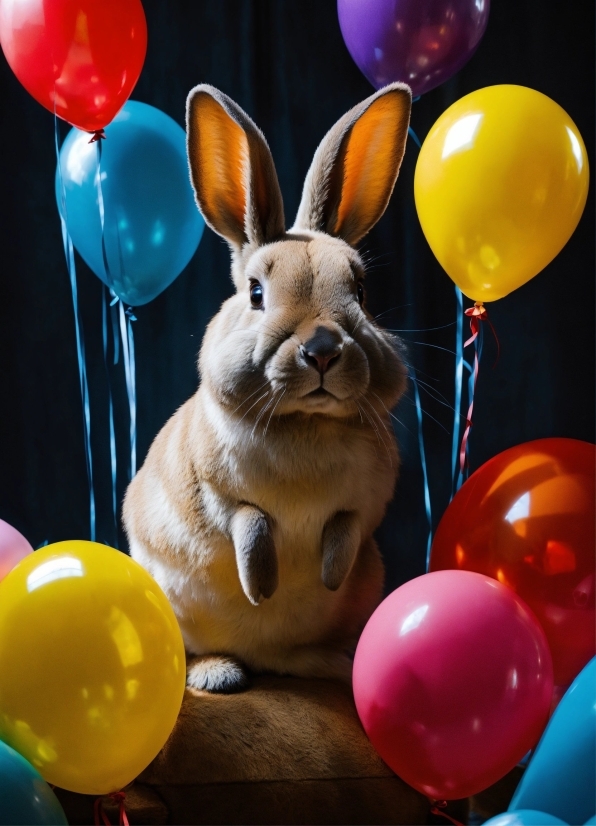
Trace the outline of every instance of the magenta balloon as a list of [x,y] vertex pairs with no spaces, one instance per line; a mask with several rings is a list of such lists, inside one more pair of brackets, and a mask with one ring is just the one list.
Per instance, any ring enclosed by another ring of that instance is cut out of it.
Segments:
[[406,583],[388,596],[371,617],[358,643],[353,670],[353,688],[357,710],[366,732],[377,751],[396,774],[423,794],[435,799],[457,799],[475,794],[502,778],[536,744],[548,720],[553,684],[552,660],[544,632],[530,609],[515,593],[492,578],[468,571],[445,570],[427,574]]
[[338,0],[338,15],[343,38],[353,59],[370,82],[377,89],[391,82],[400,81],[407,83],[416,97],[446,81],[468,61],[476,49],[486,29],[489,14],[490,0]]
[[7,575],[12,568],[26,556],[34,551],[32,547],[22,534],[5,521],[0,519],[0,581]]

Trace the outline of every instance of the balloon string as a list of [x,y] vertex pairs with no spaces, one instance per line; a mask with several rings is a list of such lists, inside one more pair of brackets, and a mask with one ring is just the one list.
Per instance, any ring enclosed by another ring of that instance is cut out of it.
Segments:
[[134,340],[132,322],[136,320],[130,308],[125,311],[122,301],[120,301],[120,327],[127,393],[129,402],[130,424],[130,478],[132,479],[136,473],[136,400],[135,359]]
[[[107,797],[118,805],[119,815],[119,826],[129,826],[129,822],[125,808],[125,802],[126,794],[122,791],[108,794]],[[97,797],[94,802],[94,820],[95,826],[101,826],[100,817],[103,822],[104,826],[112,826],[109,819],[103,808],[103,797]]]
[[99,139],[96,144],[97,148],[97,162],[96,183],[101,230],[101,244],[103,264],[109,286],[113,288],[113,281],[108,261],[105,237],[105,210],[102,185],[101,181],[102,179],[101,167],[102,153],[102,144]]
[[470,324],[471,336],[464,343],[464,348],[474,343],[474,357],[473,368],[468,381],[468,391],[469,407],[466,419],[466,426],[463,436],[460,449],[460,472],[458,482],[458,488],[467,476],[468,468],[468,445],[470,433],[473,425],[472,421],[474,398],[479,371],[479,364],[482,352],[483,336],[482,321],[488,320],[486,309],[481,302],[476,302],[473,308],[466,310],[464,314],[470,318]]
[[421,148],[421,143],[417,135],[410,125],[408,128],[408,133],[412,138],[419,149]]
[[111,289],[110,294],[112,300],[110,303],[110,312],[112,324],[113,342],[114,355],[113,362],[114,366],[118,364],[120,355],[120,340],[118,318],[118,310],[116,305],[119,301],[119,299]]
[[61,169],[61,165],[59,149],[57,116],[54,110],[55,142],[55,147],[60,188],[60,214],[62,237],[66,261],[71,287],[74,315],[81,398],[83,406],[83,425],[85,448],[86,465],[89,489],[90,524],[90,540],[95,542],[96,534],[96,515],[92,460],[89,386],[88,386],[85,351],[82,321],[78,304],[78,298],[74,249],[68,229],[68,222],[65,187]]
[[424,497],[426,516],[429,528],[426,552],[426,571],[428,572],[430,564],[430,558],[432,542],[432,516],[428,475],[423,434],[423,428],[422,409],[417,381],[413,372],[409,375],[413,385],[418,427],[418,442],[423,474],[424,490]]
[[447,805],[446,801],[436,801],[431,807],[430,812],[434,815],[443,817],[450,821],[455,826],[463,826],[461,822],[452,817],[443,810]]
[[[414,396],[417,418],[418,444],[423,475],[425,511],[429,530],[427,541],[426,554],[426,571],[429,570],[432,541],[432,515],[430,493],[425,449],[423,431],[423,414],[418,385],[413,368],[410,375],[414,390]],[[408,133],[420,150],[421,143],[413,128],[408,126]],[[408,262],[412,259],[408,255]],[[420,98],[416,97],[413,102]]]
[[455,381],[454,420],[452,440],[452,488],[450,502],[458,488],[457,465],[460,427],[461,403],[463,384],[463,369],[464,365],[463,344],[463,297],[461,291],[456,284],[455,289],[457,305],[456,336]]
[[[130,418],[130,479],[136,474],[136,395],[134,336],[131,322],[136,320],[130,308],[125,311],[122,302],[114,291],[113,286],[113,280],[108,260],[105,235],[105,207],[101,179],[102,142],[97,140],[97,168],[96,181],[101,229],[101,241],[103,262],[106,275],[113,297],[112,305],[120,302],[120,336],[121,340]],[[124,276],[122,253],[119,234],[118,243],[120,270],[120,277]],[[117,364],[119,354],[117,348],[115,335],[114,357]],[[116,325],[113,318],[113,330],[116,335]]]
[[112,482],[112,510],[114,523],[115,539],[114,547],[118,548],[117,498],[117,461],[114,418],[113,400],[107,354],[108,352],[108,327],[107,323],[108,307],[108,298],[107,287],[104,285],[102,293],[102,327],[103,349],[104,365],[106,373],[108,386],[109,419],[110,439],[111,478]]

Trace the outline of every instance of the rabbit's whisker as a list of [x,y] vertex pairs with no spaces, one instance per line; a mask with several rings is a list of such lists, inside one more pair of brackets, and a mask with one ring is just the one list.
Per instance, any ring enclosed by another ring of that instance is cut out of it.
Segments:
[[438,326],[428,328],[410,329],[401,329],[395,328],[389,329],[387,328],[389,332],[404,333],[414,333],[434,331],[448,328],[456,324],[456,321],[453,321],[446,324]]
[[442,350],[455,356],[456,354],[454,351],[444,347],[426,342],[414,341],[407,341],[407,344],[413,344],[430,347],[436,349]]
[[[447,433],[450,431],[437,419],[421,406],[421,412],[433,421],[442,429]],[[409,397],[407,393],[404,393],[403,399],[413,406],[416,406],[415,402]]]
[[[358,405],[359,408],[366,418],[369,424],[374,431],[377,437],[379,444],[381,444],[380,435],[376,426],[365,409]],[[378,454],[375,447],[375,452],[378,458]]]
[[[367,398],[363,396],[362,401],[366,403],[369,407],[372,413],[376,418],[383,432],[384,436],[382,442],[384,446],[388,456],[391,466],[393,466],[392,458],[386,439],[390,439],[389,440],[391,444],[391,436],[388,435],[387,427],[374,407]],[[378,434],[380,437],[380,430],[378,430]]]
[[455,408],[450,404],[440,392],[426,383],[417,378],[417,381],[421,389],[425,391],[430,397],[432,399],[439,404],[446,407],[453,412],[455,412]]
[[432,397],[437,401],[442,401],[445,405],[450,407],[453,411],[453,407],[451,407],[449,401],[445,395],[441,393],[438,389],[434,387],[424,380],[420,379],[418,375],[419,371],[411,368],[411,377],[413,376],[416,380],[420,386],[424,387],[429,394],[432,393],[436,394]]
[[393,419],[404,428],[408,429],[404,423],[390,410],[387,407],[379,396],[375,392],[371,391],[374,396],[376,397],[387,413]]
[[258,402],[265,398],[265,397],[272,391],[268,390],[258,398],[257,399],[248,409],[243,415],[239,421],[239,423],[243,421],[243,420],[250,411],[251,410],[258,404]]
[[232,415],[237,412],[240,408],[266,386],[269,382],[267,380],[248,396],[241,401],[239,405],[232,411],[230,415]]
[[259,424],[270,407],[274,403],[276,396],[275,391],[268,391],[268,393],[271,393],[271,397],[259,412],[256,418],[250,437],[252,441],[252,439]]
[[285,388],[282,388],[281,394],[280,394],[271,411],[270,415],[263,433],[263,441],[265,440],[266,434],[270,423],[277,407],[279,403],[285,394],[286,390]]
[[372,321],[376,321],[382,317],[396,310],[401,309],[405,307],[413,306],[413,302],[409,303],[395,306],[384,311],[373,317]]

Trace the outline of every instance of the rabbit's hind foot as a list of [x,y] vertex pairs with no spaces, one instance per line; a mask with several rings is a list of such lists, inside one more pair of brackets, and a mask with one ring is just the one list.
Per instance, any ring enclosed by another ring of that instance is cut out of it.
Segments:
[[218,655],[204,655],[190,658],[187,663],[187,686],[199,690],[204,690],[215,693],[235,693],[247,690],[249,683],[248,674],[240,662],[231,657]]

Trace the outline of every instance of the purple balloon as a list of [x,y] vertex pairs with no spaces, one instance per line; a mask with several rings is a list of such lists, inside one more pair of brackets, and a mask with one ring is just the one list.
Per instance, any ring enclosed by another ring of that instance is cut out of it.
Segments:
[[407,83],[416,97],[441,84],[458,71],[470,58],[476,49],[486,29],[489,14],[490,0],[338,0],[338,15],[343,38],[352,57],[365,76],[377,89],[391,82],[400,81]]

